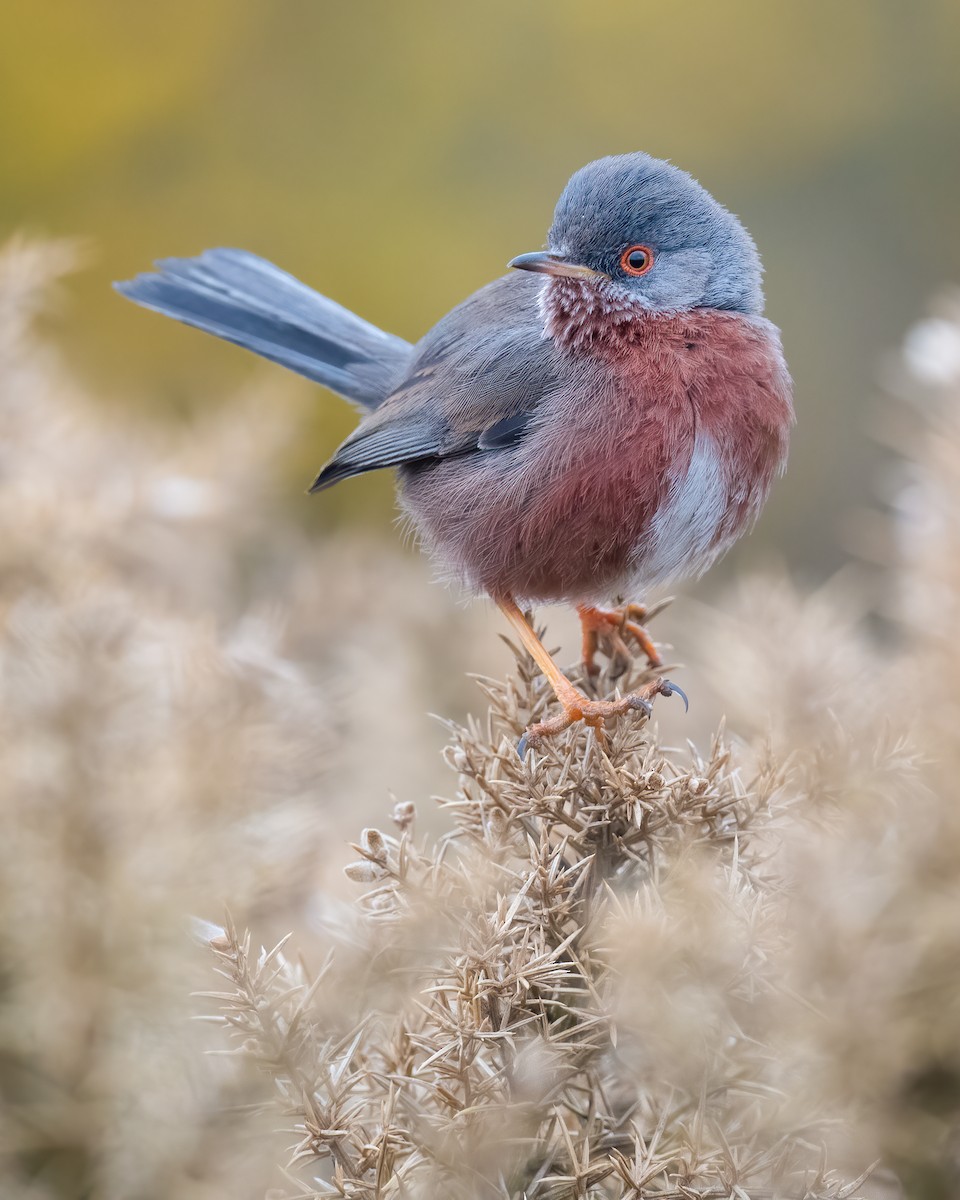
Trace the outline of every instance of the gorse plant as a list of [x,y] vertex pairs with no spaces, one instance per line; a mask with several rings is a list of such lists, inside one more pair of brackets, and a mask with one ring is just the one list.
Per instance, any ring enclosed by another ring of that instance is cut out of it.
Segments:
[[[745,578],[717,607],[674,622],[687,657],[704,665],[690,685],[698,711],[728,714],[706,750],[671,746],[640,714],[611,728],[606,746],[580,727],[520,759],[515,746],[523,727],[551,711],[551,692],[522,654],[507,681],[480,680],[482,716],[448,726],[449,798],[409,800],[425,750],[404,710],[437,706],[418,669],[438,641],[461,663],[397,556],[390,590],[406,640],[402,678],[379,680],[376,698],[396,719],[370,720],[371,665],[388,635],[371,623],[372,658],[351,663],[338,656],[343,618],[360,617],[357,580],[344,584],[345,541],[328,553],[270,503],[269,471],[291,420],[254,392],[241,408],[194,425],[184,440],[97,412],[29,324],[70,255],[63,247],[12,246],[0,259],[0,804],[0,1192],[13,1200],[260,1197],[649,1200],[895,1197],[953,1200],[960,1192],[960,640],[960,314],[951,298],[910,337],[887,427],[894,449],[888,507],[860,521],[873,563],[804,595],[780,577]],[[403,793],[347,852],[329,824],[365,797],[364,755],[394,759]],[[187,936],[187,914],[216,915],[226,900],[237,922],[195,925],[202,947]],[[328,679],[333,666],[354,678],[363,701],[339,700]],[[603,695],[644,680],[598,680]],[[213,993],[208,990],[210,948],[221,976]],[[365,751],[338,760],[338,743]]]
[[[452,730],[447,758],[460,780],[456,798],[440,802],[455,830],[435,843],[418,841],[410,807],[397,811],[395,831],[365,830],[346,875],[363,886],[349,959],[339,973],[336,957],[315,981],[285,958],[282,947],[251,961],[249,940],[229,928],[212,943],[236,992],[220,993],[229,1030],[274,1078],[281,1101],[301,1134],[292,1161],[315,1195],[376,1196],[854,1196],[863,1181],[825,1165],[814,1146],[825,1140],[829,1115],[815,1102],[799,1123],[784,1088],[787,1068],[769,1028],[778,995],[791,900],[769,862],[778,831],[795,818],[796,797],[779,762],[734,753],[720,734],[706,757],[662,749],[648,724],[621,722],[603,749],[582,729],[520,762],[516,738],[545,701],[544,682],[522,658],[507,684],[483,683],[490,707],[485,720]],[[351,997],[339,1013],[317,995]]]

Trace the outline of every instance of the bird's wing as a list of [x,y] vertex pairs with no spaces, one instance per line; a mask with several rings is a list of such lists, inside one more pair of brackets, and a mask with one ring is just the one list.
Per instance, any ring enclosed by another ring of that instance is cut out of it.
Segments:
[[553,342],[543,339],[537,305],[538,281],[513,273],[480,290],[446,316],[416,347],[409,374],[392,394],[346,440],[318,476],[311,490],[318,491],[350,476],[375,469],[476,452],[495,452],[518,444],[542,397],[556,387],[563,367]]

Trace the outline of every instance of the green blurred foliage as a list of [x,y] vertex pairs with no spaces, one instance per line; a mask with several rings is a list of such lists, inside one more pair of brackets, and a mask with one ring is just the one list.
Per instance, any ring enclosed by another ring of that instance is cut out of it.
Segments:
[[[78,364],[100,392],[122,404],[140,403],[175,412],[225,397],[256,366],[250,357],[127,305],[109,291],[109,281],[142,270],[153,258],[232,243],[262,253],[371,319],[413,340],[451,305],[500,271],[510,255],[541,245],[556,196],[572,169],[601,154],[642,148],[685,166],[745,219],[765,255],[770,316],[780,324],[797,385],[798,424],[791,469],[749,549],[777,546],[791,562],[824,570],[840,560],[835,515],[864,500],[872,484],[878,363],[939,285],[960,278],[960,7],[955,0],[696,0],[681,6],[642,0],[497,0],[475,5],[441,0],[205,0],[151,5],[120,0],[8,0],[0,49],[0,228],[88,235],[95,252],[92,267],[75,281],[62,331]],[[304,481],[353,422],[348,407],[318,394],[316,416],[290,477]],[[321,524],[360,512],[383,519],[391,504],[389,479],[347,483],[310,509]]]

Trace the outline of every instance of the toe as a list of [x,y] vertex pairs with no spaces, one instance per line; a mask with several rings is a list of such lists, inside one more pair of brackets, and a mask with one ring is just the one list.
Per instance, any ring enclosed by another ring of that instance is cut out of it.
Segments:
[[625,698],[627,702],[629,710],[643,712],[648,718],[652,715],[653,707],[649,699],[638,694],[634,693]]

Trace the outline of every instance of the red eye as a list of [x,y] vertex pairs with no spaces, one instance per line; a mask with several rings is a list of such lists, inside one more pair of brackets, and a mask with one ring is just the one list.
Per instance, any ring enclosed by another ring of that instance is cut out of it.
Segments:
[[653,267],[654,257],[653,252],[649,247],[642,245],[635,245],[627,248],[621,255],[620,264],[624,272],[633,276],[643,276]]

